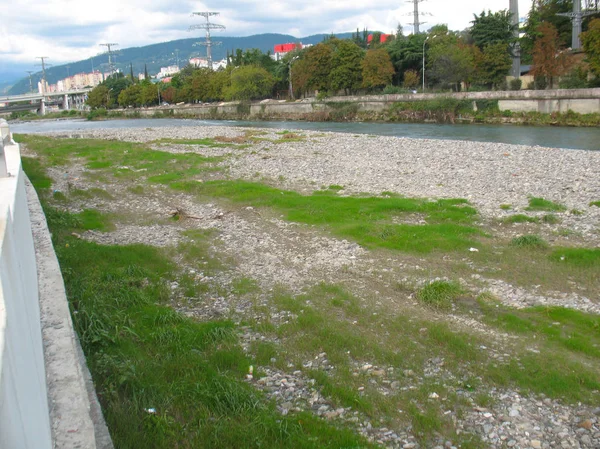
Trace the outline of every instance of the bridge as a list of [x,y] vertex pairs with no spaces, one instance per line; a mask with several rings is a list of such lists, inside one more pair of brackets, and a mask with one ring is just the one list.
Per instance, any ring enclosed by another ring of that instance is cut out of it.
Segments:
[[0,114],[17,111],[34,110],[44,116],[46,112],[46,106],[51,104],[58,105],[65,110],[69,110],[74,105],[79,108],[83,105],[91,88],[83,88],[74,90],[58,92],[38,93],[30,93],[21,95],[7,96],[0,96],[0,104],[5,104],[0,109]]

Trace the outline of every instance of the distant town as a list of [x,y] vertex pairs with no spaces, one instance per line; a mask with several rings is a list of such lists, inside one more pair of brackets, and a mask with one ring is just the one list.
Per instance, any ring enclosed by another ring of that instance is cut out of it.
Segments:
[[[61,92],[65,92],[98,86],[110,76],[121,71],[117,69],[113,72],[110,71],[104,72],[96,70],[88,73],[79,73],[60,80],[53,84],[49,84],[44,80],[40,80],[37,84],[37,90],[39,94]],[[310,44],[304,45],[300,43],[275,44],[271,58],[276,61],[279,61],[287,54],[293,51],[313,46]],[[171,66],[161,67],[158,73],[149,75],[152,81],[157,82],[169,83],[172,76],[180,72],[181,67],[177,65],[169,65]],[[188,59],[188,64],[196,68],[208,68],[209,64],[207,58],[196,57]],[[228,62],[226,58],[221,60],[212,62],[213,70],[218,70],[226,67]],[[140,80],[145,79],[145,73],[141,72],[135,76]]]

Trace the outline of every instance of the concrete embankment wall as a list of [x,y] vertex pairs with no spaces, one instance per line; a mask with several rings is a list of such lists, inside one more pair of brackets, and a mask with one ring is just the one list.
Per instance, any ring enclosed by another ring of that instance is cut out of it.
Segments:
[[[52,449],[57,448],[108,449],[112,446],[71,320],[63,281],[43,212],[35,191],[28,182],[21,166],[19,146],[12,141],[9,135],[0,148],[5,153],[8,176],[0,176],[0,449]],[[0,129],[8,130],[6,122],[0,120]],[[0,166],[4,158],[0,150]]]
[[259,103],[243,104],[235,102],[215,104],[191,105],[180,105],[143,109],[123,109],[122,113],[129,114],[139,113],[143,116],[153,116],[158,110],[164,113],[209,119],[246,117],[264,119],[303,119],[312,114],[335,110],[336,105],[356,104],[359,112],[383,112],[395,103],[439,100],[447,98],[465,101],[472,101],[475,110],[477,101],[496,100],[501,111],[553,113],[558,112],[564,113],[570,110],[580,114],[600,113],[600,88],[594,89],[580,89],[505,91],[485,92],[466,92],[447,94],[410,94],[332,97],[322,100],[311,98],[291,102],[274,100],[266,100]]

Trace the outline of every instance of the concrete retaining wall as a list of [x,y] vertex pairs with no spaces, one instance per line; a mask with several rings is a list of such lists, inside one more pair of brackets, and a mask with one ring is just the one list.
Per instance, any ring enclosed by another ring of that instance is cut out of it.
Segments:
[[25,188],[25,176],[21,169],[18,145],[10,144],[5,146],[6,167],[11,176],[0,178],[0,448],[52,449],[51,427],[47,397],[46,378],[40,321],[40,312],[38,300],[38,287],[35,255]]
[[[113,449],[71,319],[63,281],[43,212],[36,193],[21,169],[19,146],[8,140],[8,145],[4,146],[7,170],[11,176],[0,177],[0,449]],[[0,129],[7,124],[0,121]]]
[[381,112],[396,102],[412,102],[449,98],[468,101],[497,100],[501,111],[550,113],[557,112],[565,113],[570,110],[581,114],[600,113],[600,88],[590,89],[530,90],[516,91],[465,92],[444,94],[407,94],[331,97],[324,100],[308,98],[293,102],[267,100],[249,105],[242,105],[235,102],[231,103],[196,105],[185,105],[140,109],[125,109],[120,111],[126,114],[138,113],[144,116],[151,116],[158,112],[177,114],[207,119],[252,117],[268,119],[273,118],[301,119],[307,114],[332,109],[333,103],[356,103],[360,111],[371,112]]

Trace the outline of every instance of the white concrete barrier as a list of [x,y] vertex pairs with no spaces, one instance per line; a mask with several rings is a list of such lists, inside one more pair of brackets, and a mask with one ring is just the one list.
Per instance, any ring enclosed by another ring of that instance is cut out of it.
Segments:
[[71,319],[62,276],[47,226],[45,216],[35,191],[22,171],[19,146],[12,141],[8,128],[0,121],[0,139],[4,133],[4,151],[8,176],[0,177],[0,449],[113,449],[113,445],[104,421],[91,379]]
[[53,447],[47,393],[38,296],[38,286],[35,254],[28,208],[24,174],[21,169],[19,147],[8,137],[4,138],[4,153],[8,175],[0,178],[0,449],[49,449]]

